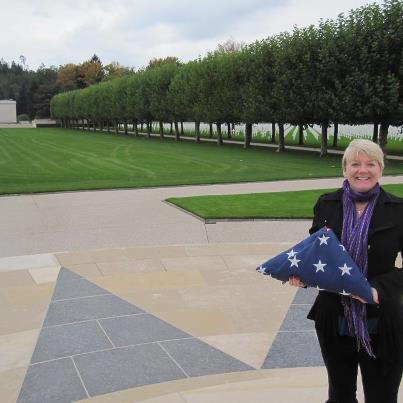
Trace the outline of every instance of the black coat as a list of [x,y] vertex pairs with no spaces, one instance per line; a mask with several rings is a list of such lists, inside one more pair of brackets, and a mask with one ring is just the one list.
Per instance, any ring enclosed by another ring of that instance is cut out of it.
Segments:
[[[381,189],[373,214],[368,231],[368,270],[367,277],[371,286],[378,290],[380,305],[367,305],[368,317],[375,317],[379,318],[377,341],[374,347],[376,356],[386,364],[398,360],[403,362],[403,269],[394,267],[398,253],[403,251],[403,200]],[[340,295],[335,294],[324,291],[320,291],[310,312],[307,317],[315,321],[315,326],[324,332],[329,343],[335,339],[331,336],[338,332],[338,317],[343,314]],[[314,218],[310,233],[315,232],[324,226],[330,227],[341,240],[343,216],[343,190],[339,189],[335,192],[324,194],[318,200],[314,208]]]

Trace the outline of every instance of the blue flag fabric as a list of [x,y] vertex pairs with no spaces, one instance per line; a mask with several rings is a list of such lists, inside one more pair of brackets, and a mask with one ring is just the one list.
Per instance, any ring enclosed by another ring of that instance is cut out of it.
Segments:
[[268,260],[256,269],[263,274],[268,275],[283,282],[288,281],[290,276],[296,276],[307,286],[345,295],[355,295],[360,297],[368,303],[373,303],[372,290],[368,281],[331,229],[326,228],[322,228],[291,248]]

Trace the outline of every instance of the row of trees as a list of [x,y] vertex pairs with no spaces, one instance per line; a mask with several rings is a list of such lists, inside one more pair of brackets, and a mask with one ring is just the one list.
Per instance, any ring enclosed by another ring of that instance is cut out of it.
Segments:
[[134,70],[123,66],[116,62],[113,62],[104,66],[99,58],[95,54],[92,58],[78,65],[70,63],[59,67],[46,67],[42,65],[35,71],[30,69],[27,65],[26,58],[22,55],[18,63],[14,61],[8,63],[2,59],[0,61],[0,99],[13,99],[17,101],[17,115],[26,114],[29,118],[50,116],[50,100],[57,93],[81,88],[81,89],[100,82],[114,78],[121,77],[132,72]]
[[[284,150],[284,123],[299,125],[302,142],[302,129],[309,124],[319,124],[322,128],[322,156],[327,152],[328,126],[335,124],[334,139],[337,143],[337,124],[374,124],[374,129],[380,127],[379,143],[385,149],[389,125],[403,125],[403,2],[399,0],[386,0],[383,5],[373,4],[352,11],[347,15],[342,14],[335,20],[320,21],[319,25],[302,28],[295,27],[292,32],[286,32],[232,51],[218,51],[182,65],[174,59],[159,63],[125,77],[79,90],[59,94],[52,99],[51,108],[53,116],[63,120],[66,125],[92,124],[99,126],[124,123],[127,132],[127,123],[131,121],[136,132],[138,122],[146,122],[150,133],[152,120],[160,122],[160,133],[163,138],[163,122],[174,122],[177,139],[179,139],[178,121],[194,121],[197,141],[201,121],[217,125],[218,143],[222,145],[221,124],[245,122],[245,147],[250,144],[253,122],[277,122],[279,129],[279,151]],[[374,131],[374,139],[378,140],[378,132]]]

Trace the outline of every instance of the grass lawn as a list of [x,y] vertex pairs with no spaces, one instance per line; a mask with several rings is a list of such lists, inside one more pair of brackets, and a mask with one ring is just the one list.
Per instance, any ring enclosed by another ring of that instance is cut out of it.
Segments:
[[[305,178],[334,177],[340,175],[340,156],[333,155],[323,158],[315,153],[289,151],[284,153],[277,153],[271,149],[254,148],[244,149],[236,145],[225,145],[220,147],[213,143],[195,143],[187,141],[177,142],[171,139],[166,139],[138,137],[53,128],[41,128],[39,129],[0,129],[0,194],[97,189],[148,187],[155,186],[222,183],[253,181],[264,181]],[[388,166],[385,174],[403,174],[403,161],[392,161]]]
[[[318,190],[297,191],[262,193],[230,195],[201,196],[167,199],[168,202],[172,203],[205,219],[240,219],[263,218],[307,218],[309,219],[313,217],[313,207],[316,201],[321,194],[331,191],[335,189],[320,189]],[[384,185],[384,189],[398,196],[403,197],[403,185],[397,184],[393,185]]]

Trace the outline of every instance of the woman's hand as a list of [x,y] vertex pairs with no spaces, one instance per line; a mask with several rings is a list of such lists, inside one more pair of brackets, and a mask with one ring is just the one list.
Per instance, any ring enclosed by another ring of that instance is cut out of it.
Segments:
[[306,285],[302,282],[300,281],[299,277],[295,276],[290,276],[289,279],[289,283],[292,287],[293,286],[301,288],[306,288]]
[[[375,288],[371,288],[372,291],[373,303],[378,304],[379,304],[379,298],[377,290]],[[364,300],[358,296],[354,295],[350,295],[352,296],[352,298],[356,299],[364,304],[368,302]]]

